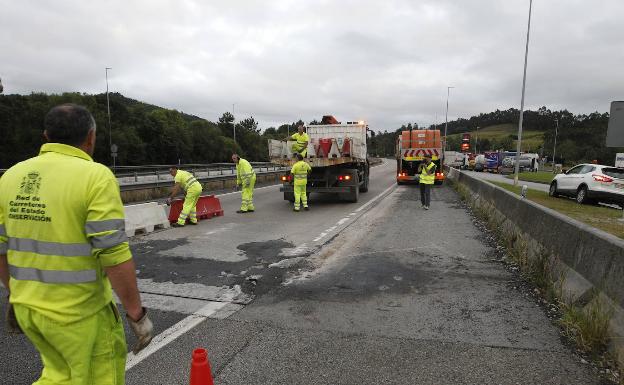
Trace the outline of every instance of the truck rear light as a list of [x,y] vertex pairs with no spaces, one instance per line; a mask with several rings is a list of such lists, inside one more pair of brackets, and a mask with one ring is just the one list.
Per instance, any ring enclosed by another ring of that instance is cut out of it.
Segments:
[[290,181],[292,180],[292,176],[288,175],[289,176],[281,176],[281,181],[284,182]]
[[351,176],[349,175],[340,175],[339,177],[338,175],[338,180],[340,181],[347,180],[345,181],[351,180]]
[[592,176],[596,182],[608,183],[613,182],[613,179],[607,176],[594,174]]

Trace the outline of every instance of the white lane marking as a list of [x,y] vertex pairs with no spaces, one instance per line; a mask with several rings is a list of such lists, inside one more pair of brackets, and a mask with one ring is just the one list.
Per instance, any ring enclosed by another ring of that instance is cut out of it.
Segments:
[[[236,192],[232,192],[215,195],[216,197],[220,197],[225,196],[236,194],[241,194],[241,191],[234,191]],[[275,188],[280,186],[280,184],[276,184],[278,185],[274,185],[257,188],[254,188],[254,191],[266,189],[271,188]]]
[[351,217],[356,215],[365,208],[377,201],[383,196],[391,189],[396,187],[395,185],[391,185],[391,186],[370,200],[365,204],[353,212],[348,215],[350,216],[343,218],[337,222],[337,224],[323,231],[317,238],[313,239],[313,242],[318,242],[324,238],[330,233],[340,226],[344,225],[347,221],[355,219]]
[[327,234],[328,233],[325,232],[321,233],[318,237],[313,240],[313,242],[317,242],[319,241],[327,235]]
[[368,202],[357,209],[354,211],[357,213],[361,212],[364,209],[375,202],[389,191],[394,188],[396,188],[396,185],[393,184],[385,190],[376,196],[372,199],[368,201]]
[[342,219],[337,222],[337,226],[339,226],[343,224],[349,220],[351,219],[348,217],[346,217]]
[[153,354],[178,338],[202,322],[208,317],[216,312],[228,304],[224,302],[210,302],[196,312],[177,323],[156,336],[146,348],[135,355],[131,352],[127,355],[126,371],[130,369]]

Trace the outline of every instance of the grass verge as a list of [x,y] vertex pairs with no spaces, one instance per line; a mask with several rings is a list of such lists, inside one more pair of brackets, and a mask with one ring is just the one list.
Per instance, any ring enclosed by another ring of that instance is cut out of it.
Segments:
[[[622,211],[600,206],[590,205],[580,205],[571,199],[562,197],[556,198],[550,197],[546,192],[530,189],[527,192],[527,199],[556,211],[621,238],[624,238],[624,226],[617,220],[622,218]],[[519,195],[522,187],[516,186],[501,182],[489,182]]]
[[[555,175],[552,172],[542,171],[539,172],[523,172],[518,175],[519,180],[538,183],[546,184],[550,184]],[[506,178],[510,179],[514,179],[514,174],[506,175]]]

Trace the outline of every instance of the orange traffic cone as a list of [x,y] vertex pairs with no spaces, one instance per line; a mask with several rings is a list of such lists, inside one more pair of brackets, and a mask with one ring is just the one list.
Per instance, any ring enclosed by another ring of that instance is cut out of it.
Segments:
[[214,385],[210,365],[208,358],[207,351],[204,349],[199,348],[194,350],[192,356],[192,360],[190,378],[190,385]]

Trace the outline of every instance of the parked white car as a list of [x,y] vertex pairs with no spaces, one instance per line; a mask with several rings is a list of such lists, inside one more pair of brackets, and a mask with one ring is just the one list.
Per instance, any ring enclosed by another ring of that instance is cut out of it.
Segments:
[[618,168],[611,166],[592,164],[581,164],[572,168],[565,173],[559,174],[555,176],[550,185],[549,195],[554,197],[560,195],[565,195],[574,197],[579,204],[599,202],[617,204],[624,207],[624,168]]

